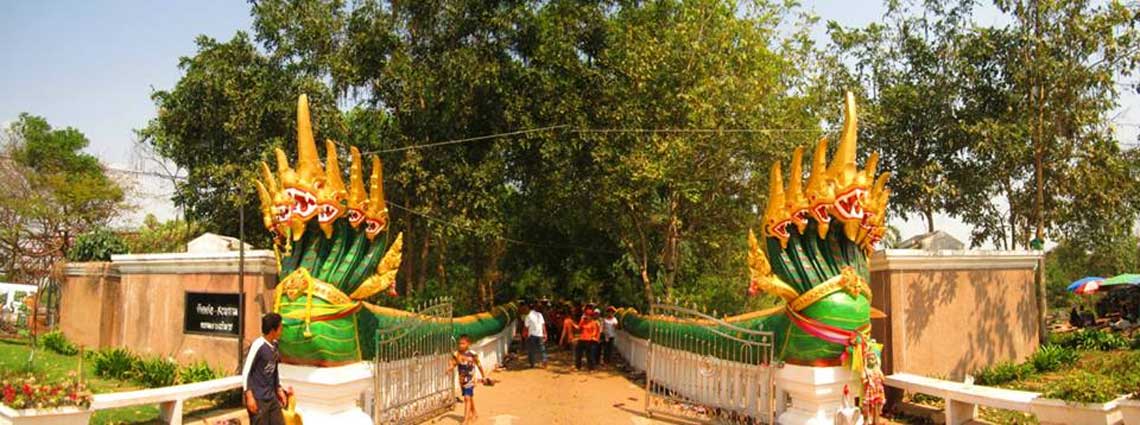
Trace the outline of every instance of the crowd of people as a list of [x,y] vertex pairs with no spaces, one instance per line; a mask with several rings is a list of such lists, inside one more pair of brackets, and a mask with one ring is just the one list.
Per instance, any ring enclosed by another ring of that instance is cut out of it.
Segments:
[[544,299],[524,305],[521,312],[523,318],[520,330],[530,367],[547,367],[547,346],[553,336],[557,336],[556,349],[573,351],[575,360],[574,365],[575,370],[581,370],[584,362],[587,370],[591,371],[598,367],[612,364],[615,341],[620,324],[615,315],[616,310],[613,306],[606,307],[603,315],[601,308],[593,303],[569,304],[556,305]]

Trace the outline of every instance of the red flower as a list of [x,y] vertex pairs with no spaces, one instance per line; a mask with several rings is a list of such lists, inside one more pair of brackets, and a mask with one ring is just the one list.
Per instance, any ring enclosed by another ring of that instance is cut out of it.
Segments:
[[70,400],[74,401],[78,399],[78,394],[74,392],[73,392],[68,395],[68,396]]
[[30,384],[25,383],[23,386],[22,390],[24,394],[30,396],[33,394],[33,390]]

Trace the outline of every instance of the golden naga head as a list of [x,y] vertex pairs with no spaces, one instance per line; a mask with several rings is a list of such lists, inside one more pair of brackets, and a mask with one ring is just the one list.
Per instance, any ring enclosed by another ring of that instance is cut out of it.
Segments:
[[789,185],[785,193],[780,165],[776,164],[771,168],[769,188],[770,195],[763,219],[764,236],[776,238],[784,249],[790,236],[787,228],[788,224],[795,224],[802,238],[811,219],[816,222],[818,235],[822,240],[827,237],[833,217],[841,223],[844,236],[849,240],[868,247],[883,236],[881,229],[885,225],[886,207],[890,191],[886,189],[887,173],[875,180],[879,158],[877,153],[869,156],[865,169],[860,170],[856,164],[857,144],[857,120],[854,96],[848,92],[845,100],[844,123],[836,151],[829,164],[827,156],[828,141],[822,138],[815,148],[811,163],[811,169],[805,188],[801,190],[803,148],[797,148],[793,155]]
[[780,243],[782,248],[786,248],[790,235],[788,227],[792,222],[792,215],[786,207],[785,194],[782,179],[782,171],[779,163],[776,163],[770,171],[768,204],[763,219],[764,235],[768,237],[775,237]]
[[813,155],[811,171],[807,184],[806,195],[809,207],[809,214],[817,223],[818,236],[822,239],[826,237],[831,219],[830,212],[831,206],[834,200],[834,190],[831,182],[826,177],[826,158],[828,142],[824,137],[817,145]]
[[381,232],[387,228],[388,218],[388,210],[385,203],[382,182],[382,164],[378,157],[374,155],[372,157],[372,168],[369,191],[370,195],[365,212],[366,235],[370,241]]
[[[873,178],[868,176],[866,172],[859,170],[856,164],[857,132],[857,122],[855,101],[853,93],[847,92],[844,111],[844,123],[836,152],[828,169],[828,175],[834,186],[835,196],[832,210],[836,219],[843,223],[845,234],[850,240],[855,241],[860,224],[863,220],[865,199]],[[875,154],[874,164],[869,165],[875,166],[878,162]]]
[[317,191],[318,213],[318,223],[326,238],[332,238],[333,224],[345,211],[344,203],[346,196],[346,192],[339,166],[335,142],[326,139],[326,160],[327,164],[325,184]]
[[368,201],[368,197],[364,187],[361,155],[359,151],[356,147],[351,147],[350,151],[352,158],[352,164],[350,170],[350,187],[347,200],[347,217],[351,226],[356,229],[365,219],[365,211]]
[[362,223],[369,222],[366,232],[370,240],[387,228],[387,210],[384,198],[382,176],[378,158],[373,157],[373,169],[370,183],[371,193],[366,191],[363,178],[361,155],[357,148],[351,147],[350,187],[346,188],[339,162],[336,142],[326,139],[326,167],[322,166],[314,140],[307,98],[302,94],[298,101],[297,128],[298,158],[296,168],[292,167],[284,151],[276,149],[277,170],[274,174],[266,164],[262,162],[261,181],[257,182],[258,195],[262,205],[263,222],[272,233],[287,240],[300,240],[309,221],[315,218],[326,238],[331,238],[336,220],[345,216],[354,229]]
[[789,177],[789,183],[785,201],[785,208],[791,215],[791,221],[796,227],[800,235],[804,235],[810,216],[810,205],[804,192],[801,185],[803,174],[802,169],[803,147],[797,147],[794,152]]

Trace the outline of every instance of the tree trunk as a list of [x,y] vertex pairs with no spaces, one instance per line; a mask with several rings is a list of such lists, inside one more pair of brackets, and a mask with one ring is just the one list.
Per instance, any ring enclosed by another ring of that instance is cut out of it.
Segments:
[[626,205],[629,215],[630,223],[636,232],[637,240],[635,244],[633,241],[627,241],[627,247],[634,258],[638,260],[639,273],[643,286],[644,295],[647,303],[647,307],[652,305],[655,302],[652,287],[652,283],[648,269],[648,259],[650,251],[645,231],[642,226],[643,222],[639,220],[634,205],[627,201]]
[[437,275],[441,289],[442,288],[447,288],[446,259],[447,244],[446,243],[447,239],[445,237],[441,237],[438,243],[437,251],[438,251]]
[[932,208],[928,208],[923,211],[923,214],[927,223],[927,232],[932,234],[935,230],[934,223],[934,217],[933,219],[934,212]]
[[426,281],[428,268],[430,248],[430,242],[432,234],[431,227],[425,225],[422,229],[423,236],[421,242],[419,256],[419,260],[416,284],[416,291],[423,291],[426,286]]
[[[414,291],[414,286],[415,278],[414,273],[416,269],[415,266],[416,259],[414,255],[407,255],[402,258],[398,275],[404,282],[404,294],[411,295]],[[411,198],[407,198],[405,201],[406,208],[404,220],[404,231],[408,239],[407,246],[414,246],[415,232],[415,216],[410,212],[413,207]]]
[[[677,245],[679,241],[679,232],[678,219],[675,212],[670,215],[669,223],[666,229],[665,242],[662,258],[662,264],[665,269],[664,280],[664,290],[666,298],[671,298],[671,290],[674,283],[677,270],[678,256],[678,252]],[[676,209],[676,204],[674,201],[672,209]]]

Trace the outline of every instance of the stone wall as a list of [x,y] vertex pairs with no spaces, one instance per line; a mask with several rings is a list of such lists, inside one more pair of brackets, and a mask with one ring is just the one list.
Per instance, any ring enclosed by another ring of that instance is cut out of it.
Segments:
[[[216,368],[228,373],[236,370],[239,356],[236,336],[214,336],[184,333],[185,293],[192,292],[236,294],[240,292],[238,258],[238,252],[217,253],[122,255],[113,257],[111,263],[77,263],[68,265],[62,291],[60,311],[61,329],[68,338],[89,348],[125,347],[139,354],[169,356],[183,363],[204,360]],[[248,251],[245,258],[244,349],[260,334],[260,316],[272,309],[273,288],[276,283],[276,263],[271,251]]]
[[1002,361],[1022,361],[1037,349],[1039,328],[1034,273],[1039,256],[1035,252],[886,250],[875,253],[871,258],[873,306],[887,313],[887,318],[873,321],[873,336],[884,344],[884,372],[906,372],[959,380],[976,369]]

